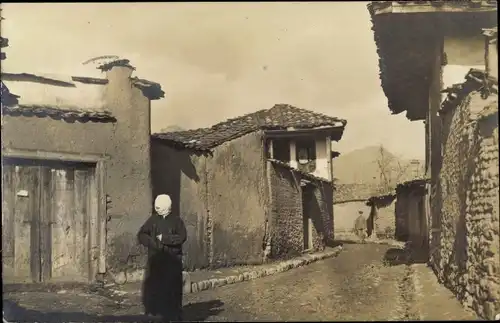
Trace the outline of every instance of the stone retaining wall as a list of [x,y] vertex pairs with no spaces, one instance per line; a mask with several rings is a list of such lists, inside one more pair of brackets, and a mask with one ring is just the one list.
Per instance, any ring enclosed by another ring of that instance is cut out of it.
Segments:
[[[479,92],[472,92],[461,101],[456,108],[443,116],[443,151],[442,164],[438,184],[442,193],[435,197],[440,208],[433,212],[433,217],[440,216],[432,221],[435,225],[432,232],[430,261],[440,281],[456,294],[465,306],[473,308],[482,318],[493,319],[495,314],[500,312],[500,299],[499,218],[498,207],[499,203],[498,142],[498,116],[497,95],[493,94],[485,100]],[[491,105],[495,108],[490,116],[482,116],[480,112]]]

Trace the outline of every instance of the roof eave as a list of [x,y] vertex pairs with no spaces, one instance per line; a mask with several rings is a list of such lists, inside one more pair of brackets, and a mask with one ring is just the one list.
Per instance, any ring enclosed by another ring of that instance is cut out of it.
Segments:
[[408,14],[431,13],[447,13],[480,12],[497,11],[497,6],[496,1],[412,1],[414,2],[406,1],[374,1],[368,4],[368,9],[372,17],[377,16],[391,14]]
[[299,174],[307,179],[315,181],[318,181],[330,184],[333,184],[333,181],[328,180],[328,179],[316,176],[310,173],[305,172],[293,167],[289,164],[285,162],[279,160],[273,159],[267,159],[267,161],[275,165],[277,165],[285,168],[295,172]]
[[21,116],[28,117],[36,117],[43,118],[47,117],[56,120],[62,120],[71,123],[75,121],[86,122],[109,123],[113,123],[118,120],[108,112],[93,112],[76,110],[59,109],[46,106],[32,105],[22,105],[10,106],[2,105],[1,114],[13,117],[17,117]]
[[162,89],[161,85],[158,83],[134,77],[134,78],[131,79],[133,85],[142,91],[144,96],[151,100],[158,100],[165,97],[165,93]]

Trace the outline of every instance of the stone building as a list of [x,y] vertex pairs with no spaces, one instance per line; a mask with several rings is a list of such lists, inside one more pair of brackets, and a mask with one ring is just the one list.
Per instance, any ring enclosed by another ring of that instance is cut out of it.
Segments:
[[24,73],[2,73],[2,228],[3,248],[2,253],[4,282],[31,282],[92,281],[108,271],[121,270],[124,255],[134,248],[136,230],[152,212],[152,201],[150,167],[150,101],[164,97],[159,84],[132,77],[133,67],[125,60],[113,60],[101,65],[100,69],[107,74],[105,78],[47,76]]
[[[426,177],[431,178],[426,188],[425,215],[429,224],[429,261],[441,282],[454,292],[465,305],[471,307],[483,318],[492,319],[500,310],[498,274],[499,270],[498,247],[498,172],[489,170],[494,167],[498,168],[497,115],[497,56],[496,29],[489,30],[486,43],[481,33],[484,28],[493,28],[497,26],[497,1],[437,1],[401,2],[380,1],[369,4],[380,61],[382,86],[389,102],[389,107],[395,114],[405,111],[409,120],[425,120],[426,138]],[[444,101],[442,90],[449,88],[450,97]]]
[[346,121],[279,103],[269,110],[263,110],[225,121],[208,128],[176,132],[161,133],[152,135],[152,165],[154,194],[166,193],[172,196],[174,207],[182,216],[187,226],[188,236],[185,252],[185,264],[188,269],[243,264],[261,263],[268,258],[284,257],[323,247],[333,239],[333,231],[331,141],[341,140]]

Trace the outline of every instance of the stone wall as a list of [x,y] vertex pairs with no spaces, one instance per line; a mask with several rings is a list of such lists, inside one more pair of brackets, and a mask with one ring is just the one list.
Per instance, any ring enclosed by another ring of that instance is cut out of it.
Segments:
[[300,182],[294,177],[292,172],[282,166],[273,165],[271,168],[271,219],[272,236],[271,241],[271,257],[275,258],[292,256],[300,254],[304,251],[302,200]]
[[[271,247],[271,258],[285,258],[301,254],[304,250],[304,213],[312,219],[312,241],[314,250],[320,250],[333,242],[334,234],[334,227],[332,201],[333,191],[331,183],[318,179],[314,179],[290,168],[269,162],[272,166],[270,167],[271,193],[271,226],[272,230]],[[308,183],[301,187],[301,180],[307,178]]]
[[390,239],[394,238],[395,232],[395,198],[392,202],[386,205],[378,207],[377,211],[377,215],[375,221],[375,226],[377,237]]
[[[481,99],[479,92],[472,92],[457,104],[456,108],[443,115],[442,149],[443,147],[442,165],[438,181],[441,193],[434,205],[440,207],[440,212],[433,212],[431,220],[435,228],[431,243],[431,255],[430,261],[435,270],[440,281],[450,288],[465,305],[472,308],[484,318],[493,319],[495,313],[500,313],[500,283],[499,279],[500,265],[499,253],[498,190],[498,122],[497,95],[492,95],[486,100]],[[489,117],[481,117],[478,112],[491,105],[495,107],[496,113]]]

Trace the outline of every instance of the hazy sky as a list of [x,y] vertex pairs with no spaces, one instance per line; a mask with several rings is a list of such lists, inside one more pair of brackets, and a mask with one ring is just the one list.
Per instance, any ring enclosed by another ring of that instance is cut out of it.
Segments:
[[287,103],[299,107],[347,119],[348,123],[344,137],[336,148],[343,153],[369,145],[384,144],[390,151],[408,158],[424,158],[424,126],[422,122],[409,122],[403,115],[391,116],[380,85],[377,55],[369,16],[365,2],[271,3],[81,3],[62,4],[54,3],[27,4],[3,3],[2,36],[10,38],[2,70],[12,72],[51,73],[98,77],[100,72],[82,62],[100,55],[116,55],[129,59],[137,69],[134,75],[161,83],[167,98],[152,103],[152,132],[174,124],[185,128],[206,127],[228,118],[271,107],[276,103]]

